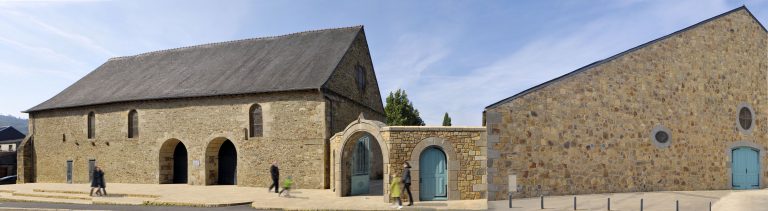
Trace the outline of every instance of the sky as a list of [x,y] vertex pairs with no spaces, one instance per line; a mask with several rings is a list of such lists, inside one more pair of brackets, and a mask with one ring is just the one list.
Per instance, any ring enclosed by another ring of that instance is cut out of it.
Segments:
[[768,4],[766,0],[754,1],[690,0],[669,1],[613,0],[572,1],[500,1],[398,0],[376,1],[359,0],[325,1],[198,1],[194,0],[176,1],[141,0],[123,1],[81,0],[43,1],[16,1],[0,0],[0,91],[0,113],[27,118],[22,112],[52,97],[112,57],[133,55],[145,52],[209,43],[257,37],[272,36],[310,30],[360,25],[364,27],[382,97],[397,89],[404,89],[427,125],[440,125],[445,111],[451,116],[453,125],[478,126],[482,124],[482,113],[485,107],[524,90],[589,64],[741,6],[745,5],[762,23],[768,23]]

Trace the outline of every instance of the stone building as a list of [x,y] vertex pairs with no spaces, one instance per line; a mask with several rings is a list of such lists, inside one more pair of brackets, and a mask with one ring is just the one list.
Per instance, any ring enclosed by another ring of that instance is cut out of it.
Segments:
[[17,169],[17,148],[21,142],[25,137],[25,135],[11,126],[6,126],[4,127],[0,127],[0,177],[12,175],[16,175]]
[[23,142],[20,151],[19,182],[84,183],[89,181],[91,169],[96,165],[106,170],[108,181],[116,183],[186,183],[194,185],[230,184],[265,187],[271,183],[268,169],[273,160],[281,163],[281,175],[292,176],[302,188],[329,188],[330,182],[329,138],[363,113],[372,119],[384,120],[383,107],[363,27],[352,27],[302,32],[281,36],[249,39],[164,50],[111,59],[54,97],[28,110],[30,134]]
[[389,127],[380,122],[385,120],[381,98],[363,28],[359,26],[297,33],[283,36],[250,39],[165,50],[111,59],[71,86],[49,100],[28,110],[30,118],[30,134],[23,142],[20,151],[19,182],[84,183],[89,182],[91,170],[97,165],[106,171],[108,181],[118,183],[185,183],[193,185],[229,185],[267,187],[271,182],[268,169],[273,161],[279,161],[282,176],[292,176],[300,188],[330,188],[340,196],[359,195],[385,195],[391,177],[402,175],[404,161],[411,161],[414,169],[414,193],[421,200],[480,199],[485,197],[485,129],[481,127]]
[[768,106],[767,56],[768,52],[766,30],[744,6],[733,10],[587,66],[524,91],[487,107],[484,114],[488,137],[488,200],[506,199],[510,175],[514,175],[520,192],[515,197],[616,192],[764,188],[768,174],[766,151],[768,146],[768,130],[766,110]]

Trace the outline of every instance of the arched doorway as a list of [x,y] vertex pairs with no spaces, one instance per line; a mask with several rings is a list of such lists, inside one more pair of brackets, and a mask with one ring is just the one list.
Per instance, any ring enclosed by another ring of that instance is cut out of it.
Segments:
[[184,144],[180,142],[176,145],[173,156],[174,163],[173,168],[173,183],[180,183],[184,184],[187,183],[187,161],[188,157],[186,148]]
[[159,154],[159,184],[181,183],[184,184],[188,182],[188,158],[186,146],[182,142],[177,139],[170,139],[165,141],[161,147]]
[[227,140],[222,145],[218,153],[219,161],[218,169],[219,173],[218,184],[223,185],[232,185],[236,184],[237,153],[234,146],[234,145],[231,141]]
[[215,184],[222,185],[233,185],[237,184],[237,151],[233,142],[226,138],[216,138],[208,144],[205,155],[206,161],[206,185],[211,185]]
[[419,163],[420,167],[419,178],[420,176],[419,199],[422,201],[445,200],[447,199],[448,188],[447,165],[447,161],[445,153],[440,149],[436,147],[430,147],[421,152]]
[[732,187],[735,189],[754,189],[759,188],[759,178],[760,172],[759,155],[759,151],[751,147],[738,147],[733,149],[732,150]]
[[383,195],[384,191],[383,186],[383,162],[381,149],[378,143],[372,135],[366,132],[360,132],[354,136],[354,138],[348,140],[344,147],[344,151],[342,155],[342,159],[344,163],[342,170],[343,180],[348,185],[344,187],[343,194],[348,196],[361,195]]

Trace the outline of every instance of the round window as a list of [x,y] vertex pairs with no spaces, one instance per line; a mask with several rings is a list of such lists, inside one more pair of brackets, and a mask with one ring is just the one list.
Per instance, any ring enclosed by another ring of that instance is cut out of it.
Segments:
[[748,107],[742,107],[739,112],[739,123],[743,130],[748,130],[751,128],[752,120],[752,114]]
[[651,139],[653,144],[660,148],[664,148],[668,147],[671,143],[672,138],[671,133],[667,128],[661,125],[656,125],[653,129],[651,133]]
[[748,133],[751,131],[755,124],[754,111],[747,103],[741,103],[739,106],[737,117],[737,125],[740,131],[744,133]]
[[660,143],[667,143],[669,140],[669,134],[664,131],[658,131],[657,133],[656,131],[655,137],[656,141]]

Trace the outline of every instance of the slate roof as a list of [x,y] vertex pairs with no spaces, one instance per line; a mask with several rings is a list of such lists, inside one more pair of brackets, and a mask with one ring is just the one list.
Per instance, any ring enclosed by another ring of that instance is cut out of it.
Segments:
[[25,135],[14,128],[15,127],[9,126],[3,126],[5,127],[0,127],[0,142],[11,140],[24,139]]
[[536,91],[549,85],[569,77],[591,69],[604,63],[610,62],[615,59],[665,39],[676,35],[711,21],[735,12],[743,10],[747,12],[761,27],[764,31],[768,32],[765,27],[745,6],[742,6],[729,11],[705,20],[680,30],[640,45],[605,59],[594,62],[558,77],[540,84],[518,93],[512,96],[487,106],[485,109],[489,109],[494,108],[502,104],[506,103],[530,93]]
[[26,111],[27,113],[44,110],[131,101],[209,96],[317,89],[322,87],[358,34],[363,33],[363,26],[349,27],[302,32],[279,36],[247,39],[150,52],[131,56],[112,58],[87,75],[52,98]]

